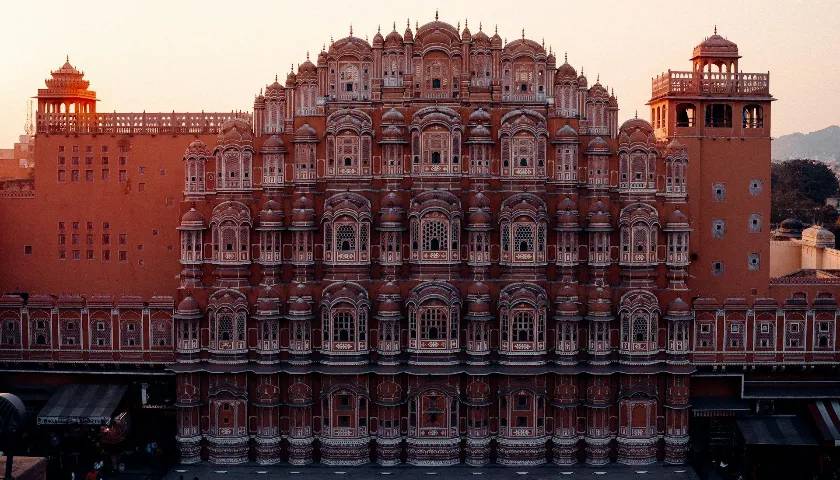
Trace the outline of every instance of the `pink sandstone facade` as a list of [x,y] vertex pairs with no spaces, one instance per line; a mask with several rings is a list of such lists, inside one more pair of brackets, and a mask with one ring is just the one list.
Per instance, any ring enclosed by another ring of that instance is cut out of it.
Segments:
[[770,281],[770,75],[738,71],[738,46],[715,33],[694,48],[691,71],[670,71],[653,79],[650,122],[635,117],[620,124],[616,96],[534,41],[460,30],[438,19],[414,29],[375,35],[371,44],[351,33],[260,92],[250,113],[99,113],[84,76],[67,61],[38,92],[36,171],[31,196],[0,191],[0,215],[16,234],[0,234],[0,323],[0,357],[4,368],[97,362],[107,370],[130,364],[173,375],[178,445],[182,462],[354,465],[537,464],[686,462],[693,396],[725,396],[738,389],[731,376],[712,374],[730,368],[754,372],[745,382],[766,378],[781,365],[817,369],[836,361],[836,287],[811,278]]

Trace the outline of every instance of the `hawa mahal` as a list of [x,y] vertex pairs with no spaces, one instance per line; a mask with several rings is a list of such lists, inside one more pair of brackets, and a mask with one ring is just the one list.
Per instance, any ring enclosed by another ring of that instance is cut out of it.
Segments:
[[821,228],[780,230],[772,241],[770,229],[770,74],[741,72],[737,45],[716,33],[695,46],[688,71],[670,70],[652,79],[649,119],[620,120],[617,96],[524,34],[510,43],[482,29],[459,28],[436,19],[428,24],[373,35],[372,43],[351,33],[260,90],[249,113],[102,113],[84,75],[68,61],[37,92],[34,179],[5,183],[0,190],[0,213],[6,226],[0,239],[0,364],[12,389],[35,384],[142,381],[159,386],[172,414],[166,418],[182,462],[326,464],[502,465],[686,462],[693,429],[725,424],[741,402],[772,410],[778,397],[804,383],[826,383],[840,357],[836,349],[837,285],[814,268],[772,278],[771,241],[828,249],[831,234]]

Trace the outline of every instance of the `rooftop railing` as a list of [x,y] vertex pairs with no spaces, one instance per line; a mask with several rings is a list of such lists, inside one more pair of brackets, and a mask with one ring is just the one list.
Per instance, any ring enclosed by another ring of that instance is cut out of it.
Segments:
[[723,96],[770,96],[769,89],[769,73],[733,73],[713,72],[669,71],[652,79],[652,98],[671,95],[700,95]]
[[243,112],[217,113],[202,113],[42,113],[38,113],[36,118],[37,134],[62,134],[67,133],[90,134],[217,134],[221,126],[225,121],[236,118],[251,122],[251,114]]

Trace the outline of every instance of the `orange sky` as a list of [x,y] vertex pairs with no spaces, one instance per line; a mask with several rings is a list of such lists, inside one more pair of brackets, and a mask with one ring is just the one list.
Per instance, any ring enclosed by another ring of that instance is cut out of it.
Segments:
[[83,70],[100,99],[99,111],[211,111],[250,110],[254,94],[278,73],[283,80],[291,64],[302,62],[308,49],[315,57],[322,44],[346,35],[352,22],[355,35],[372,37],[380,24],[385,35],[395,20],[401,33],[408,18],[424,23],[433,19],[435,6],[440,8],[440,19],[463,26],[466,17],[474,33],[481,22],[489,34],[497,23],[500,35],[510,40],[519,37],[524,26],[527,36],[553,47],[561,64],[564,50],[578,71],[582,65],[591,84],[599,73],[602,84],[615,89],[621,110],[620,121],[634,115],[649,117],[645,103],[650,93],[650,78],[664,69],[687,70],[692,47],[712,32],[713,26],[740,46],[742,71],[771,72],[771,93],[779,100],[773,104],[773,135],[816,130],[840,122],[840,54],[840,0],[615,1],[579,2],[541,1],[353,1],[172,1],[137,2],[105,1],[84,2],[48,1],[8,2],[2,7],[4,20],[0,32],[3,68],[0,86],[0,147],[10,146],[24,127],[27,99],[36,93],[51,69],[59,67],[68,53],[72,64]]

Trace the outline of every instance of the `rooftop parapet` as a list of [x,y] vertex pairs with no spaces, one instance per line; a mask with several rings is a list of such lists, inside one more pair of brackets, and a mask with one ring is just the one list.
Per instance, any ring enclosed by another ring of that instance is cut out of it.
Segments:
[[36,122],[36,134],[130,134],[134,135],[181,134],[218,134],[221,126],[226,120],[241,119],[251,123],[251,116],[248,112],[210,113],[202,112],[194,113],[68,113],[37,113]]

